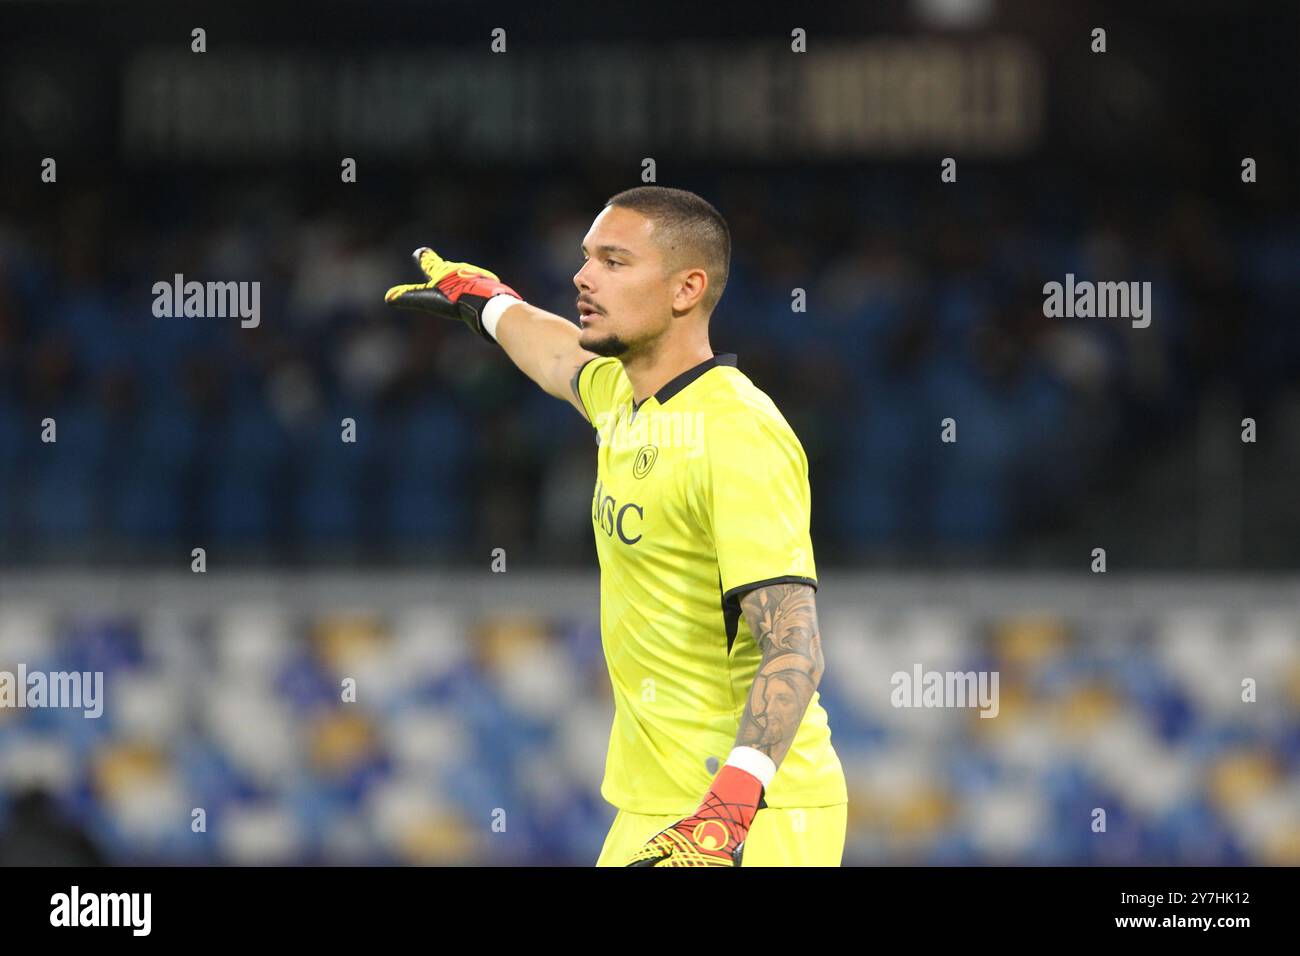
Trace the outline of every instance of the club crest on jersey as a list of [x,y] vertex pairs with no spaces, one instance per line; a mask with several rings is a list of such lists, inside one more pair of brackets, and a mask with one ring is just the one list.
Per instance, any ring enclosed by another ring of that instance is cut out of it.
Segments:
[[637,479],[644,478],[654,466],[658,456],[658,448],[653,445],[648,444],[639,449],[633,464],[633,477]]

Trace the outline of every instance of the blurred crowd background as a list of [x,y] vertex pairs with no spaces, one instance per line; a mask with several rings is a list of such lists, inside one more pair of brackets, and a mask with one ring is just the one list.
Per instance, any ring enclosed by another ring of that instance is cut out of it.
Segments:
[[[362,4],[340,3],[315,42],[281,37],[282,16],[233,8],[204,16],[209,52],[190,53],[190,18],[89,12],[81,28],[99,39],[73,59],[39,5],[13,5],[5,97],[8,170],[0,191],[0,560],[174,563],[202,543],[238,562],[463,560],[498,545],[537,562],[592,566],[583,502],[590,492],[594,443],[581,418],[523,378],[500,352],[443,324],[382,305],[388,286],[418,278],[408,254],[422,244],[495,270],[532,302],[574,319],[581,239],[608,196],[640,182],[644,158],[656,160],[656,182],[699,191],[729,219],[734,266],[711,336],[784,410],[810,455],[817,553],[834,563],[1071,567],[1102,542],[1129,567],[1293,567],[1300,556],[1300,393],[1297,144],[1294,17],[1241,19],[1229,5],[1208,2],[1170,23],[1085,6],[1053,16],[1018,3],[919,2],[810,30],[810,52],[790,53],[786,18],[759,4],[746,22],[701,20],[699,47],[654,49],[617,33],[574,56],[555,25],[520,11],[508,52],[482,63],[466,48],[476,22],[448,25],[446,58],[414,44],[390,51],[392,32]],[[1151,326],[1137,330],[1122,318],[1044,318],[1043,285],[1078,279],[1152,283]],[[232,319],[155,318],[153,283],[186,280],[260,282],[262,320],[256,329]],[[751,103],[723,84],[730,76],[771,93]],[[1109,26],[1110,50],[1091,53],[1091,23]],[[59,160],[57,184],[38,180],[45,156]],[[685,63],[719,71],[715,78],[676,77]],[[940,182],[940,159],[957,159],[957,183]],[[357,182],[341,182],[341,156],[357,159]],[[738,99],[733,115],[708,111],[724,93]],[[45,418],[58,422],[58,444],[39,442]],[[957,443],[937,440],[945,418],[957,421]],[[340,442],[343,418],[356,420],[356,443]],[[1240,442],[1245,417],[1257,422],[1258,442]],[[1242,158],[1254,159],[1256,182],[1242,183]],[[391,6],[397,25],[418,5]]]
[[[545,396],[500,353],[452,325],[383,306],[386,288],[417,277],[408,252],[422,243],[495,270],[531,301],[573,318],[582,235],[617,185],[412,173],[385,192],[359,186],[341,202],[286,183],[250,192],[240,184],[161,190],[139,206],[132,191],[66,189],[44,221],[0,236],[0,522],[6,559],[176,562],[198,544],[245,561],[465,558],[502,546],[521,558],[586,565],[592,561],[586,516],[595,458],[591,431],[569,406]],[[1139,186],[1105,191],[1040,173],[1012,190],[992,173],[963,174],[960,195],[944,199],[935,172],[859,170],[831,174],[794,170],[690,177],[731,219],[734,270],[711,330],[715,350],[738,352],[741,368],[779,403],[810,456],[817,552],[828,561],[926,565],[977,556],[985,563],[1070,567],[1103,541],[1129,565],[1284,566],[1300,553],[1300,513],[1293,492],[1300,450],[1300,326],[1293,320],[1300,289],[1300,221],[1241,228],[1226,211],[1193,195],[1145,198]],[[151,285],[175,276],[261,277],[261,325],[246,330],[237,319],[154,318]],[[1045,319],[1042,284],[1070,274],[1152,282],[1151,327],[1134,330],[1127,319]],[[1243,417],[1258,421],[1258,444],[1241,443]],[[58,443],[40,443],[44,418],[57,421]],[[957,421],[957,442],[939,442],[942,420]],[[806,290],[808,312],[791,312],[792,289]],[[356,443],[341,442],[343,418],[356,421]]]
[[[573,319],[580,241],[607,197],[639,182],[648,156],[660,184],[693,189],[718,206],[733,230],[732,276],[712,324],[712,342],[777,401],[809,453],[817,568],[829,580],[824,701],[851,786],[849,862],[1300,863],[1300,612],[1282,584],[1266,608],[1231,590],[1231,609],[1202,601],[1080,605],[1094,548],[1106,548],[1110,575],[1292,573],[1300,564],[1300,206],[1299,12],[1283,3],[1245,14],[1232,2],[1044,5],[1026,0],[914,0],[794,13],[775,3],[746,4],[745,16],[668,1],[648,25],[639,11],[503,5],[431,21],[425,3],[335,1],[306,23],[292,6],[10,3],[0,17],[0,667],[103,669],[110,677],[107,715],[0,709],[0,861],[591,863],[613,813],[597,795],[611,708],[599,639],[588,511],[596,456],[590,428],[464,328],[385,308],[385,289],[418,278],[408,254],[420,244],[494,270],[531,302]],[[214,576],[256,569],[269,582],[311,566],[372,587],[352,608],[279,596],[226,607],[138,584],[154,571],[186,574],[197,546]],[[1027,616],[953,597],[942,606],[864,597],[879,572],[1063,573]],[[1001,670],[1001,715],[892,709],[887,677],[916,664]],[[1043,285],[1077,279],[1152,283],[1151,321],[1043,317]],[[261,320],[154,317],[153,286],[185,280],[260,282]],[[433,604],[391,599],[377,569],[493,590],[483,603],[447,587]],[[563,572],[532,606],[499,612],[539,569]],[[75,573],[136,594],[84,603]],[[339,675],[365,674],[358,704],[338,702]],[[1240,678],[1268,676],[1272,693],[1243,704]],[[1110,806],[1110,839],[1096,839],[1086,817]],[[489,574],[492,549],[505,548],[510,574]],[[508,53],[487,52],[493,27],[507,29]],[[357,159],[357,182],[340,181],[341,158]],[[808,53],[790,51],[793,27],[807,30]],[[958,181],[940,182],[940,159],[952,156]],[[957,443],[939,441],[943,419],[957,420]],[[1107,52],[1092,52],[1094,27],[1107,29]],[[57,159],[57,181],[40,180],[44,158]]]

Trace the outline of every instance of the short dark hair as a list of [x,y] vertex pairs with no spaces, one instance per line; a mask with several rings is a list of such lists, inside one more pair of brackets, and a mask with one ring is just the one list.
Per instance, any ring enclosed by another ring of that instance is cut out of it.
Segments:
[[702,302],[707,314],[711,314],[721,297],[729,276],[731,246],[730,233],[725,220],[715,207],[694,192],[662,186],[648,185],[631,188],[619,193],[607,200],[606,206],[617,206],[641,213],[655,224],[653,235],[662,250],[668,270],[673,271],[695,265],[703,266],[710,280]]

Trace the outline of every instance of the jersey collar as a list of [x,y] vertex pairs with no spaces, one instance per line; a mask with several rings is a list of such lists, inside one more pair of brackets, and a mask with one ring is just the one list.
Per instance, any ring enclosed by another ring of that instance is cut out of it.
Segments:
[[[668,382],[659,390],[651,396],[661,405],[694,381],[711,368],[718,366],[737,367],[737,355],[733,353],[715,353],[712,357],[685,371]],[[633,402],[632,409],[634,413],[645,404],[644,399],[640,404]]]

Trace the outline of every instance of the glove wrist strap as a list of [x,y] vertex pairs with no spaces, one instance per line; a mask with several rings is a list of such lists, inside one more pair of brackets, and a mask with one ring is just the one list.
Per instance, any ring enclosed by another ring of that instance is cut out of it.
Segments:
[[501,317],[508,308],[517,304],[522,304],[522,300],[515,296],[505,293],[500,293],[491,297],[484,306],[481,313],[481,324],[487,334],[496,342],[496,327]]
[[732,750],[726,762],[727,766],[736,767],[749,773],[760,780],[765,788],[770,787],[772,780],[775,775],[777,768],[769,756],[752,747],[744,746],[738,746]]

